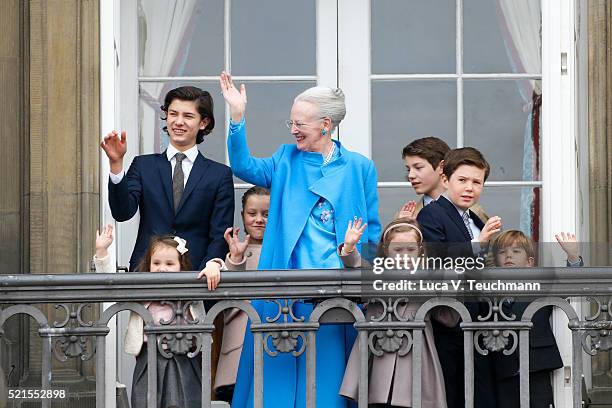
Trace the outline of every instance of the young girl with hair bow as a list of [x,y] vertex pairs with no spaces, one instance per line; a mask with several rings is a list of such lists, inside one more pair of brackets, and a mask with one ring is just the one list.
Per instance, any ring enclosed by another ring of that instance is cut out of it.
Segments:
[[[168,347],[162,339],[157,351],[157,407],[186,407],[193,408],[201,406],[201,369],[195,344],[191,348],[188,354],[171,353],[169,358],[162,355],[160,348],[165,351]],[[186,240],[177,236],[152,236],[149,246],[136,271],[165,272],[192,271]],[[131,404],[132,408],[145,408],[147,404],[147,348],[142,345],[147,341],[144,335],[144,321],[138,314],[131,312],[124,343],[125,352],[137,357],[132,381]],[[107,250],[113,240],[113,227],[109,224],[100,232],[96,231],[96,252],[94,259],[97,272],[108,273],[115,272],[115,266],[111,264]],[[155,323],[172,322],[176,319],[175,312],[168,302],[152,301],[142,303],[152,315]],[[209,290],[215,290],[220,280],[220,270],[225,266],[219,258],[207,262],[206,267],[197,277],[206,276]],[[189,302],[184,319],[189,321],[202,320],[205,315],[203,301]]]

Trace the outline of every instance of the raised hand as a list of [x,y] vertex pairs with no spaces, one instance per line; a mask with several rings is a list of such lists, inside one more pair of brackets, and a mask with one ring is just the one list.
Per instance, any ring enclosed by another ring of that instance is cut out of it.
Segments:
[[574,263],[578,262],[580,258],[579,249],[579,244],[576,238],[576,235],[572,233],[560,232],[562,233],[555,234],[555,238],[560,245],[563,250],[567,255],[568,260],[570,263]]
[[244,254],[249,244],[250,239],[250,235],[247,234],[244,241],[240,241],[238,234],[240,227],[230,227],[225,230],[224,237],[228,244],[230,252],[230,259],[233,263],[238,264],[242,262],[244,258]]
[[246,109],[247,100],[245,84],[240,84],[240,91],[234,86],[232,78],[230,74],[223,71],[222,72],[219,78],[221,90],[227,104],[229,105],[231,118],[233,122],[237,123],[241,121]]
[[97,229],[96,234],[96,243],[95,241],[96,257],[99,258],[103,258],[109,255],[107,251],[113,241],[113,226],[110,224],[108,224],[103,228],[101,234]]
[[348,254],[354,250],[356,245],[359,241],[368,223],[363,223],[362,218],[357,219],[355,216],[353,220],[349,220],[347,229],[345,235],[344,241],[343,252]]
[[407,202],[400,208],[400,210],[398,214],[398,218],[407,218],[413,221],[417,220],[416,219],[415,212],[417,203],[415,203],[417,202],[412,200]]
[[502,221],[501,217],[497,216],[492,216],[494,217],[489,218],[481,231],[479,238],[480,243],[486,245],[491,239],[494,235],[501,231],[502,225]]
[[109,160],[112,174],[119,174],[123,168],[123,158],[127,151],[126,136],[126,132],[122,131],[120,135],[114,130],[106,135],[100,144],[100,146],[105,152]]

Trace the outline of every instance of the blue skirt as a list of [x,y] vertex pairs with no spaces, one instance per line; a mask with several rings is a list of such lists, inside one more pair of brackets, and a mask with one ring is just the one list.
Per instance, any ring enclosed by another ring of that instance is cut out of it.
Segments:
[[[348,401],[338,394],[351,348],[356,337],[356,332],[351,324],[322,324],[317,332],[316,347],[316,400],[317,406],[329,408],[347,408]],[[274,358],[263,352],[264,368],[264,408],[303,408],[306,404],[306,351],[296,358],[290,353],[280,353]],[[232,404],[232,408],[253,408],[253,371],[254,367],[253,338],[249,322],[246,333],[238,371]],[[255,299],[252,303],[264,323],[266,317],[274,317],[278,312],[278,306],[274,303]],[[307,322],[314,305],[295,301],[293,311],[296,317],[304,316]],[[269,338],[268,345],[271,350],[275,350]],[[296,350],[302,347],[300,338]]]

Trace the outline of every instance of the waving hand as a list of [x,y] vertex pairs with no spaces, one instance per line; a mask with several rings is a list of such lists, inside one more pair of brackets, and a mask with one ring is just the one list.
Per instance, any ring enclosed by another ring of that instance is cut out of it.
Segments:
[[229,105],[231,118],[233,122],[237,123],[241,121],[246,109],[247,99],[246,92],[246,88],[244,84],[240,84],[240,91],[234,86],[232,78],[230,74],[223,71],[222,72],[219,79],[222,92],[226,102]]

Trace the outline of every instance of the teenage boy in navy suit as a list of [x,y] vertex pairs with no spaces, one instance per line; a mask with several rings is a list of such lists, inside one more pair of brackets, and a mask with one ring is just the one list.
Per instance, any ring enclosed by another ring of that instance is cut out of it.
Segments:
[[[443,171],[447,181],[447,190],[440,197],[423,208],[416,218],[421,226],[424,241],[428,246],[428,256],[444,257],[474,257],[486,249],[490,240],[502,227],[501,218],[496,216],[490,218],[485,222],[469,209],[477,204],[490,171],[490,166],[478,150],[470,147],[451,150],[445,157]],[[435,342],[443,371],[448,408],[464,407],[463,333],[459,328],[450,328],[434,327]],[[489,359],[475,353],[474,369],[475,373],[475,407],[489,408],[495,406],[495,396],[491,391]],[[474,318],[479,305],[474,303],[468,306]]]
[[191,262],[198,270],[203,270],[207,261],[216,258],[224,259],[228,251],[228,247],[223,236],[226,228],[233,226],[234,196],[232,173],[229,167],[206,158],[199,151],[197,146],[214,127],[213,102],[209,93],[193,86],[185,86],[169,91],[161,108],[164,113],[170,142],[167,150],[159,154],[148,154],[135,157],[127,173],[124,173],[123,158],[126,153],[126,134],[122,131],[120,137],[115,130],[105,137],[100,145],[110,160],[109,203],[113,217],[118,221],[128,221],[140,209],[140,219],[137,239],[130,261],[130,270],[134,270],[143,256],[152,236],[165,234],[176,235],[186,240]]

